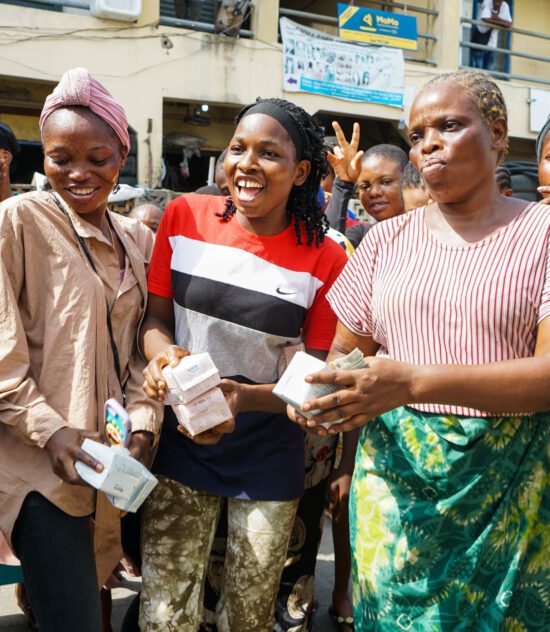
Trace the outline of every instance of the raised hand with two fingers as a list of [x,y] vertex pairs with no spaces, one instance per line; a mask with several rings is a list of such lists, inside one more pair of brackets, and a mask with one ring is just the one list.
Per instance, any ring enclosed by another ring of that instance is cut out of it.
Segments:
[[332,125],[339,143],[334,149],[334,153],[327,152],[327,159],[334,170],[336,177],[343,181],[355,183],[358,179],[361,172],[361,159],[364,152],[358,150],[360,133],[360,128],[357,122],[354,123],[352,137],[349,144],[338,122],[334,121]]

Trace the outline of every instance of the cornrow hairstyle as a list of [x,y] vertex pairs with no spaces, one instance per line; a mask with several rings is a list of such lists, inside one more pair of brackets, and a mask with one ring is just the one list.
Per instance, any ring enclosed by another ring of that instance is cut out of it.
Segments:
[[426,189],[426,185],[423,179],[418,171],[410,161],[404,167],[400,182],[401,188],[419,188]]
[[363,163],[367,158],[374,157],[381,157],[390,160],[399,166],[402,172],[408,162],[408,156],[400,147],[389,144],[379,144],[370,148],[363,154],[362,161]]
[[[328,172],[328,165],[323,148],[324,135],[323,128],[302,108],[291,102],[277,98],[270,98],[266,99],[258,98],[255,103],[251,104],[242,110],[237,116],[235,121],[236,127],[249,109],[258,103],[271,103],[281,108],[292,117],[301,137],[303,145],[301,156],[296,156],[297,160],[308,160],[311,165],[310,171],[304,183],[300,186],[294,186],[291,191],[287,203],[287,214],[294,222],[294,227],[298,245],[302,245],[302,228],[306,234],[306,245],[310,247],[314,242],[317,247],[322,243],[329,226],[326,218],[317,198],[321,180]],[[225,209],[221,216],[221,221],[225,222],[230,221],[237,209],[232,199],[228,197],[226,201]]]
[[[500,118],[508,121],[507,109],[503,95],[499,87],[491,78],[488,74],[478,71],[460,70],[455,72],[444,73],[435,77],[424,86],[423,90],[433,85],[450,81],[452,81],[462,87],[477,108],[483,121],[490,129],[494,122]],[[498,156],[499,160],[508,152],[508,143],[506,147]]]

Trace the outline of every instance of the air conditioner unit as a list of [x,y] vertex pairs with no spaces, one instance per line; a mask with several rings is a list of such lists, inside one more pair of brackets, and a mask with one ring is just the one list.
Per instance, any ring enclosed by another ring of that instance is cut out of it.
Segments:
[[141,0],[90,0],[90,11],[92,16],[99,18],[131,22],[136,20],[140,17],[141,11]]

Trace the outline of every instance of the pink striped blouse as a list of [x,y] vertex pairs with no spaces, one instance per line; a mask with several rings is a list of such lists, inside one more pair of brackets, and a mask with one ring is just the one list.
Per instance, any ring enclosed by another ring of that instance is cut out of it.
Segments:
[[[354,333],[371,336],[380,346],[378,355],[413,364],[478,364],[533,356],[538,324],[550,314],[550,210],[548,206],[531,204],[511,222],[480,242],[458,247],[443,244],[428,230],[425,220],[425,207],[383,222],[369,231],[326,297],[340,321]],[[421,404],[414,407],[425,412],[474,416],[490,416],[489,412],[448,405]]]

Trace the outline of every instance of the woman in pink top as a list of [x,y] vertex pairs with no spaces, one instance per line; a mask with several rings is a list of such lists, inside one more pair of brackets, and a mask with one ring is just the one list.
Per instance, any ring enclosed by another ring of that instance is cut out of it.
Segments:
[[507,112],[499,87],[483,73],[461,71],[443,75],[427,84],[413,103],[410,120],[411,160],[425,179],[434,203],[377,225],[368,234],[327,297],[340,321],[329,359],[358,347],[368,356],[366,370],[317,374],[309,380],[343,386],[338,392],[310,402],[307,408],[325,410],[312,420],[298,419],[303,426],[321,435],[327,432],[317,424],[344,418],[329,429],[329,434],[362,426],[357,452],[350,511],[356,629],[365,630],[550,630],[549,586],[550,582],[550,495],[548,487],[550,423],[550,221],[547,207],[504,196],[498,193],[493,171],[507,147]]

